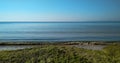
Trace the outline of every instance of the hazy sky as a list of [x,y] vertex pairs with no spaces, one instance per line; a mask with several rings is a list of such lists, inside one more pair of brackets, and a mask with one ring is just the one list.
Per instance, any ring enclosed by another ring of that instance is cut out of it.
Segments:
[[0,21],[120,21],[120,0],[0,0]]

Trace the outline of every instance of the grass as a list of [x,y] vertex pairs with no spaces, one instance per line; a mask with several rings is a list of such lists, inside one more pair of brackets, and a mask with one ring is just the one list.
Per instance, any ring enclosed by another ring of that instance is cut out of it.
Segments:
[[43,46],[37,47],[26,49],[21,50],[5,51],[0,51],[0,63],[120,63],[120,45],[114,44],[115,45],[110,45],[106,47],[102,50],[91,50],[80,48],[68,46],[57,46],[53,45]]

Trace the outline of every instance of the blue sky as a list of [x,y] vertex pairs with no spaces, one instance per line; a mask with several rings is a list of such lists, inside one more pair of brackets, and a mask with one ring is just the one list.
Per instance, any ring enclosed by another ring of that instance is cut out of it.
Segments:
[[0,21],[120,21],[120,0],[0,0]]

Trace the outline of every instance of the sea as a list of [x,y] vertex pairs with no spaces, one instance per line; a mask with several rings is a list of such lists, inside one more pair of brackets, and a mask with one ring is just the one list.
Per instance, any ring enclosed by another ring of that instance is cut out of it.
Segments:
[[120,39],[120,21],[114,22],[116,21],[88,21],[72,22],[36,22],[32,21],[34,22],[0,22],[0,41],[119,41]]

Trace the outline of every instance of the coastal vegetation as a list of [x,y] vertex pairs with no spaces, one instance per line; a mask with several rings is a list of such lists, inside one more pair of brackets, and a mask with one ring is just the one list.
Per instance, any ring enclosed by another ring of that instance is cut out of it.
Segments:
[[79,48],[74,46],[64,45],[49,45],[39,46],[31,48],[22,49],[18,50],[0,51],[0,63],[120,63],[120,44],[113,43],[113,44],[108,45],[104,48],[101,50],[94,50]]

